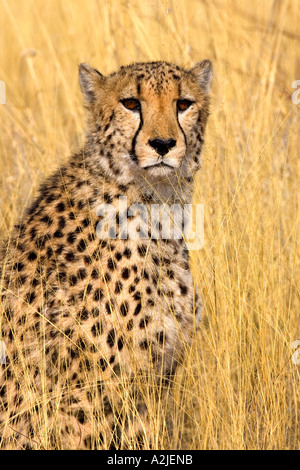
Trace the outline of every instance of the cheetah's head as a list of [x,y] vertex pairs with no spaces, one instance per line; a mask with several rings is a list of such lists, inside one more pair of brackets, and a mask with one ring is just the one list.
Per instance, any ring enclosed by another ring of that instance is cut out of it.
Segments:
[[89,112],[89,129],[94,142],[101,147],[100,153],[112,170],[119,168],[123,171],[140,174],[145,178],[168,177],[178,174],[190,177],[200,165],[200,155],[208,112],[209,101],[208,96],[212,80],[212,63],[208,60],[204,60],[188,71],[165,62],[138,63],[122,68],[117,72],[105,77],[96,70],[85,64],[79,65],[79,81],[85,100],[85,105]]

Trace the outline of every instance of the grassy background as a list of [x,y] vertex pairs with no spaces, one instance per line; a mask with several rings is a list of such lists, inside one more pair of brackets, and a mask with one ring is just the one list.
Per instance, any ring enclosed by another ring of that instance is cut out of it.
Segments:
[[300,105],[291,103],[292,82],[300,78],[299,42],[300,5],[296,0],[177,0],[173,1],[95,0],[0,0],[0,77],[7,85],[7,104],[0,107],[0,231],[3,239],[35,190],[39,181],[81,144],[84,138],[84,115],[77,77],[79,62],[88,62],[105,74],[129,62],[165,59],[187,67],[206,57],[214,62],[214,82],[212,90],[212,106],[203,155],[203,167],[196,180],[196,201],[205,204],[205,244],[202,250],[192,253],[194,275],[199,286],[204,305],[202,327],[184,364],[176,376],[173,398],[168,407],[175,426],[173,442],[157,442],[157,446],[193,449],[284,449],[299,448],[300,412],[300,366],[292,363],[292,341],[300,338],[299,277],[299,172]]

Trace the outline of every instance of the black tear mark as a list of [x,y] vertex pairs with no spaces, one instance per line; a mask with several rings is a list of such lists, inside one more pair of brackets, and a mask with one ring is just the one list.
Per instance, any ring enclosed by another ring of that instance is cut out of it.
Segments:
[[132,143],[132,147],[130,152],[130,156],[133,162],[138,163],[138,160],[136,156],[135,151],[136,140],[138,135],[141,130],[143,125],[143,121],[141,109],[139,113],[140,115],[140,123],[138,128],[133,138]]

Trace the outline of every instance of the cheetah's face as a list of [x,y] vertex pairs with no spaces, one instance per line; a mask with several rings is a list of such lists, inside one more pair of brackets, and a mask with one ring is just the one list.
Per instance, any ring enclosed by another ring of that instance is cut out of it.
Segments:
[[80,82],[86,101],[86,105],[91,112],[90,125],[97,137],[107,146],[111,145],[122,157],[122,164],[126,163],[132,167],[136,166],[147,175],[156,176],[168,175],[178,171],[191,172],[198,166],[204,130],[208,113],[208,95],[212,78],[212,69],[210,61],[202,61],[190,71],[162,62],[134,64],[123,68],[117,73],[104,77],[98,72],[83,63],[80,67]]

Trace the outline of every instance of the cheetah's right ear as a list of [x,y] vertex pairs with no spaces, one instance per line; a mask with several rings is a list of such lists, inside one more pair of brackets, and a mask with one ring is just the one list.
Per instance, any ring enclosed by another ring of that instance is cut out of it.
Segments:
[[213,77],[212,64],[210,60],[202,60],[202,61],[196,64],[190,71],[191,72],[195,75],[200,86],[207,94],[209,93],[211,86]]
[[85,101],[89,104],[93,104],[96,100],[96,94],[97,88],[102,85],[104,80],[104,76],[99,72],[85,63],[81,63],[79,66],[79,81],[80,87],[84,96]]

